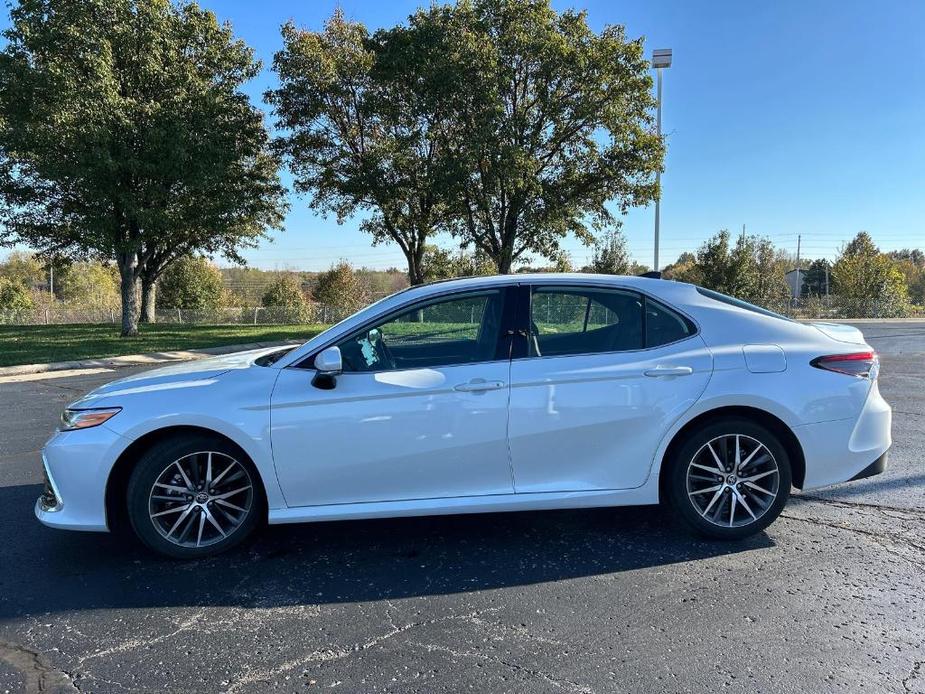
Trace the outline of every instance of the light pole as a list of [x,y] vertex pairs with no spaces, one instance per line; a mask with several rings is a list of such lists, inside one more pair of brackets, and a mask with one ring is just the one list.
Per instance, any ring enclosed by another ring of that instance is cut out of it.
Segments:
[[[657,72],[657,134],[661,140],[662,86],[662,74],[663,68],[670,68],[672,60],[672,49],[654,49],[652,56],[652,66]],[[659,189],[655,202],[654,258],[654,271],[658,273],[659,265],[659,234],[660,212],[660,170],[656,175],[656,182]]]

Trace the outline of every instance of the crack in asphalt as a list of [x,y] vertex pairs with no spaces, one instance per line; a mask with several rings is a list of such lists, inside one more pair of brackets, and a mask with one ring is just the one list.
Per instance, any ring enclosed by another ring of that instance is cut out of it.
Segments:
[[572,680],[557,678],[545,671],[525,666],[515,662],[475,651],[461,651],[444,646],[414,642],[408,642],[412,645],[417,646],[431,652],[442,652],[460,658],[472,658],[502,665],[514,672],[525,674],[545,681],[557,688],[566,690],[575,694],[593,694],[593,689],[589,686],[578,683]]
[[801,495],[792,497],[792,501],[803,502],[817,502],[838,507],[860,509],[868,509],[878,511],[882,513],[889,512],[906,514],[912,516],[916,519],[919,517],[925,518],[925,510],[892,506],[880,504],[874,504],[861,502],[847,501],[812,495],[800,494]]
[[48,663],[40,653],[20,645],[7,642],[0,640],[0,660],[11,666],[23,676],[24,684],[23,694],[67,694],[81,691],[74,679],[66,672],[56,669]]
[[921,669],[925,661],[920,660],[914,662],[909,675],[902,680],[903,689],[907,692],[914,692],[910,686],[910,683],[914,680],[918,679]]
[[828,521],[815,517],[804,517],[783,513],[781,517],[791,520],[820,525],[834,529],[847,531],[874,538],[880,541],[879,545],[882,550],[905,561],[920,571],[925,571],[925,562],[916,561],[902,553],[883,544],[884,540],[903,546],[904,545],[916,551],[925,553],[925,547],[900,536],[886,532],[877,532],[853,527]]
[[375,647],[396,636],[415,628],[453,621],[472,621],[483,614],[497,610],[499,608],[488,608],[461,615],[453,615],[396,625],[389,613],[389,620],[393,629],[362,643],[356,643],[349,647],[322,648],[308,653],[304,656],[265,670],[247,672],[230,684],[223,691],[227,694],[233,694],[248,685],[260,682],[269,682],[273,677],[311,663],[321,664],[332,661],[340,660]]

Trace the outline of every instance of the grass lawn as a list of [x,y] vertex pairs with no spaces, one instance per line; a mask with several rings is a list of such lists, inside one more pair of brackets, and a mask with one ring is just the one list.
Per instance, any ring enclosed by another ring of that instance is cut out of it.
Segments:
[[290,339],[307,339],[319,333],[326,326],[314,325],[183,325],[160,324],[139,326],[141,334],[134,338],[119,338],[119,327],[111,324],[76,324],[68,325],[0,326],[0,366],[64,361],[141,353],[191,349],[225,345],[278,341]]

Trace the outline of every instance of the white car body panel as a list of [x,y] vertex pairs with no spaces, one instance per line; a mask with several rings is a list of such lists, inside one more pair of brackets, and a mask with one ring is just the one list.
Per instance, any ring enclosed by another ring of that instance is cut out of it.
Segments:
[[[441,368],[342,374],[334,390],[321,390],[310,386],[311,372],[301,369],[282,369],[273,396],[273,444],[278,478],[289,506],[301,506],[503,494],[514,492],[507,444],[508,362],[492,362]],[[461,392],[453,388],[479,379],[506,384],[499,389],[482,392]]]
[[[857,378],[810,367],[809,362],[819,356],[868,349],[859,330],[846,325],[810,325],[769,317],[710,299],[690,285],[642,278],[543,274],[466,279],[413,288],[379,301],[264,367],[254,361],[277,350],[271,348],[160,368],[105,385],[71,405],[76,408],[123,408],[103,426],[55,434],[43,450],[43,460],[59,505],[48,510],[36,503],[39,520],[54,527],[106,531],[105,492],[112,469],[134,442],[169,427],[196,427],[217,432],[236,443],[255,464],[266,493],[270,523],[417,515],[657,503],[660,466],[673,439],[690,421],[721,408],[750,407],[776,417],[795,436],[805,460],[804,490],[851,479],[884,454],[891,444],[891,413],[872,378]],[[316,389],[304,360],[373,319],[421,299],[487,287],[533,284],[601,286],[642,292],[687,315],[698,326],[694,337],[650,350],[517,359],[436,368],[341,374],[333,390]],[[481,380],[502,385],[486,392],[456,391],[455,386]],[[645,370],[690,366],[691,374],[645,376]]]
[[[588,491],[606,489],[628,489],[642,486],[649,475],[653,454],[664,432],[700,398],[712,374],[712,357],[699,335],[683,341],[648,350],[568,356],[532,357],[511,362],[510,445],[516,492]],[[690,375],[645,375],[674,367],[690,367]]]

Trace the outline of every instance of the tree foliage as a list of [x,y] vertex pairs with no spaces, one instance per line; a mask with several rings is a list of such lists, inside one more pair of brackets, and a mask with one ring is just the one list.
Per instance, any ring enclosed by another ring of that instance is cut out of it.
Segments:
[[555,12],[547,0],[475,0],[421,9],[410,18],[406,33],[421,73],[414,85],[434,113],[449,120],[453,154],[458,166],[457,201],[462,213],[454,218],[453,232],[486,253],[502,273],[510,272],[514,262],[531,252],[555,261],[563,238],[570,233],[589,243],[593,241],[591,229],[615,222],[609,204],[621,210],[650,202],[656,194],[655,173],[662,165],[663,145],[653,129],[651,83],[641,40],[628,40],[622,26],[607,26],[598,34],[589,28],[584,12]]
[[24,282],[17,278],[13,278],[5,276],[0,276],[0,310],[21,311],[26,311],[34,309],[34,300],[28,286]]
[[119,307],[120,299],[118,270],[113,266],[96,261],[73,262],[56,274],[56,295],[70,306],[94,309],[115,309]]
[[309,322],[310,308],[303,291],[301,278],[297,274],[283,273],[271,284],[262,298],[261,304],[265,307],[271,309],[281,309],[285,311],[287,320],[291,320],[302,323]]
[[906,315],[909,309],[906,279],[902,272],[888,256],[880,252],[867,232],[862,231],[850,242],[842,248],[832,268],[832,276],[837,305],[844,317],[896,317]]
[[159,0],[21,0],[11,11],[11,27],[4,32],[6,43],[0,55],[0,149],[5,202],[3,218],[7,236],[45,252],[113,258],[120,269],[124,336],[137,333],[136,285],[145,267],[164,267],[175,253],[188,253],[193,247],[224,252],[260,237],[265,226],[279,224],[284,204],[275,158],[268,153],[268,138],[261,114],[240,88],[260,71],[251,51],[209,12],[196,5]]
[[825,296],[831,290],[831,265],[827,259],[818,259],[812,261],[807,268],[802,274],[802,283],[801,294],[807,296]]
[[429,282],[461,277],[485,276],[495,274],[496,270],[494,264],[488,259],[484,253],[477,251],[473,253],[468,252],[464,249],[459,249],[455,252],[436,246],[428,245],[423,259],[424,279]]
[[158,309],[187,309],[206,310],[215,309],[226,305],[226,293],[221,272],[207,259],[201,256],[183,256],[169,266],[159,280],[156,300]]
[[316,302],[333,309],[337,312],[336,318],[342,318],[356,311],[367,303],[368,299],[364,286],[357,274],[347,261],[343,260],[335,264],[327,271],[319,274],[312,289],[312,297]]
[[371,37],[361,23],[348,21],[338,9],[319,32],[300,30],[290,23],[282,27],[284,49],[276,54],[273,65],[281,84],[265,96],[277,116],[277,125],[284,133],[275,143],[294,173],[296,190],[311,193],[311,209],[335,213],[339,222],[361,210],[370,214],[360,226],[372,235],[374,244],[387,241],[396,242],[407,259],[409,280],[413,285],[423,281],[422,261],[428,239],[439,225],[446,224],[450,209],[447,198],[451,187],[447,179],[453,163],[445,141],[446,119],[431,109],[414,88],[420,67],[413,59],[414,47],[405,40],[405,33],[400,28]]
[[625,237],[619,229],[615,229],[608,232],[596,242],[594,252],[588,270],[592,273],[622,275],[630,274],[637,268],[637,264],[632,259],[627,248]]
[[722,230],[701,246],[697,252],[694,264],[685,272],[686,280],[773,310],[782,311],[788,306],[790,293],[784,277],[784,266],[778,259],[773,245],[768,238],[742,235],[732,244],[728,230]]

